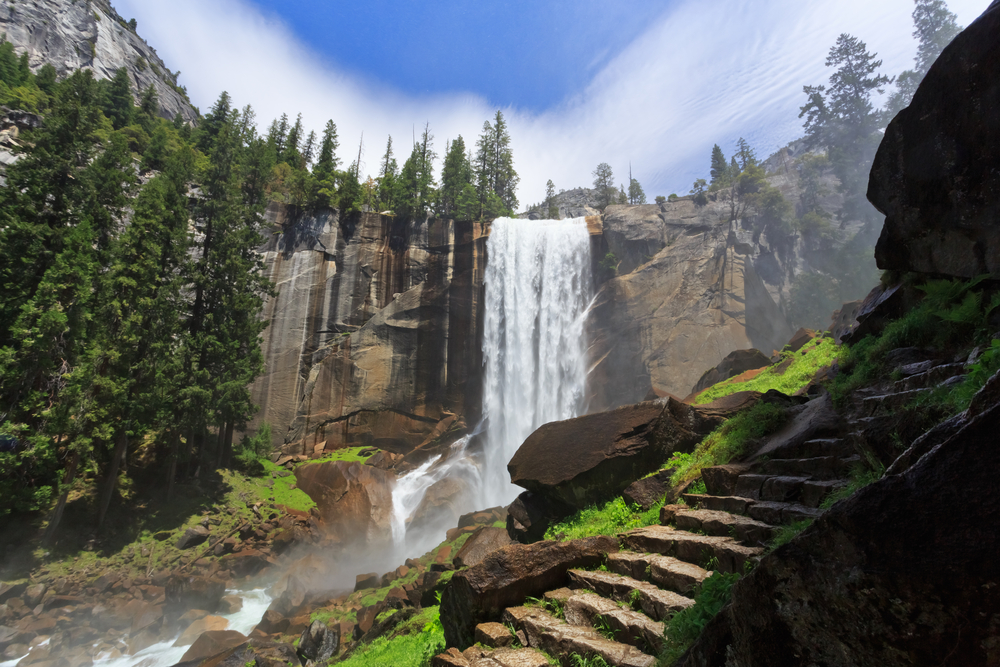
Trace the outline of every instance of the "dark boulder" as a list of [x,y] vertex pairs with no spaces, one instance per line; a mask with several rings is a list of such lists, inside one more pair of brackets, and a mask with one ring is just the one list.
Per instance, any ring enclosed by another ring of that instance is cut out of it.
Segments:
[[339,650],[339,627],[331,628],[320,621],[314,621],[301,635],[298,647],[298,652],[303,661],[308,660],[316,662],[326,661]]
[[608,535],[564,542],[545,541],[529,545],[514,544],[494,551],[478,564],[466,570],[457,572],[446,587],[441,597],[441,616],[448,645],[466,648],[475,642],[475,627],[479,622],[497,621],[505,608],[521,604],[527,596],[539,596],[546,591],[565,585],[566,573],[569,569],[594,567],[602,563],[606,554],[618,551],[618,541]]
[[[670,477],[675,469],[665,469],[647,477],[637,480],[628,486],[622,493],[622,498],[630,505],[637,505],[645,510],[662,501],[671,489]],[[667,502],[673,502],[676,498],[676,493],[671,497],[667,498]]]
[[518,495],[509,507],[506,522],[506,529],[509,536],[516,542],[527,544],[538,541],[543,539],[549,526],[574,513],[574,508],[558,500],[546,496],[526,491]]
[[609,411],[544,425],[529,436],[508,464],[512,482],[534,493],[579,509],[620,494],[633,481],[659,469],[674,451],[689,452],[705,436],[721,423],[734,410],[690,405],[669,398],[663,401],[646,402],[625,406]]
[[197,525],[185,531],[178,540],[176,547],[181,550],[187,549],[193,547],[206,541],[210,534],[209,529],[201,525]]
[[696,394],[718,383],[749,371],[764,368],[771,364],[771,359],[756,349],[735,350],[728,355],[715,367],[705,372],[690,392]]
[[189,609],[201,609],[212,613],[219,608],[222,598],[225,594],[226,587],[225,582],[197,576],[174,575],[167,583],[165,589],[165,598],[167,609],[173,612],[182,611]]
[[867,198],[887,217],[874,254],[879,268],[970,278],[985,273],[1000,274],[1000,135],[1000,39],[1000,5],[995,2],[945,49],[920,84],[909,107],[901,111],[887,128],[872,168]]
[[182,657],[180,663],[188,663],[197,664],[206,659],[226,652],[245,643],[248,639],[241,633],[231,630],[205,632],[195,641]]

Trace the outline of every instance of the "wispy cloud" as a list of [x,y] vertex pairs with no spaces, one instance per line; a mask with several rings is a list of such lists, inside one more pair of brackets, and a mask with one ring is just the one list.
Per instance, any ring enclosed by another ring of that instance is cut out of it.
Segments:
[[[714,142],[727,149],[742,135],[766,155],[801,134],[801,122],[797,117],[804,85],[824,82],[829,73],[823,61],[841,31],[858,35],[885,61],[884,72],[895,74],[911,65],[915,45],[911,37],[912,0],[818,0],[813,2],[722,0],[710,3],[687,0],[666,11],[623,51],[612,55],[584,90],[541,114],[503,108],[510,123],[522,204],[541,200],[547,178],[566,189],[589,184],[598,162],[608,162],[623,183],[630,163],[649,196],[687,191],[693,179],[707,175],[708,155]],[[477,95],[414,96],[368,82],[356,74],[346,74],[304,46],[278,17],[265,14],[243,0],[117,0],[120,13],[138,18],[141,32],[172,68],[180,69],[193,101],[206,111],[222,90],[228,90],[237,105],[252,104],[263,125],[283,113],[302,113],[306,125],[319,131],[329,117],[339,125],[342,160],[352,162],[364,133],[364,165],[373,172],[390,133],[402,161],[408,153],[409,137],[429,121],[440,153],[446,139],[461,135],[472,142],[495,110]],[[989,5],[989,0],[950,0],[949,5],[965,26]],[[595,60],[605,61],[601,45],[594,44]]]

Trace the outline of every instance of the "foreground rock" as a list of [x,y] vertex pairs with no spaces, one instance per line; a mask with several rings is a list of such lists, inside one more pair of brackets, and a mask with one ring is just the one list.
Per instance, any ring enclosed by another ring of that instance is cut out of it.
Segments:
[[997,193],[1000,189],[1000,65],[1000,43],[995,39],[1000,27],[1000,7],[994,2],[979,19],[956,38],[930,69],[909,105],[889,124],[873,165],[868,197],[887,218],[875,251],[878,264],[882,269],[971,277],[985,273],[1000,274],[1000,229]]
[[995,445],[1000,422],[1000,405],[995,403],[949,439],[935,447],[902,475],[889,475],[832,508],[800,536],[770,556],[736,586],[730,611],[718,617],[680,665],[727,665],[726,653],[735,656],[739,665],[777,667],[812,664],[943,665],[997,665],[996,620],[1000,615],[1000,561],[994,557],[1000,548],[1000,534],[993,527],[1000,516],[1000,497],[996,493],[995,472],[1000,464],[1000,450]]
[[566,542],[542,542],[530,545],[511,545],[493,552],[477,565],[455,574],[441,597],[441,616],[448,645],[466,648],[475,642],[475,628],[478,623],[500,620],[499,615],[505,608],[522,603],[527,596],[537,596],[548,590],[563,585],[567,571],[573,568],[585,568],[599,565],[605,555],[618,551],[617,539],[601,536]]
[[327,536],[346,542],[355,540],[368,545],[380,544],[391,537],[392,501],[392,492],[395,482],[395,474],[356,463],[340,462],[317,463],[299,466],[295,472],[298,487],[316,502]]

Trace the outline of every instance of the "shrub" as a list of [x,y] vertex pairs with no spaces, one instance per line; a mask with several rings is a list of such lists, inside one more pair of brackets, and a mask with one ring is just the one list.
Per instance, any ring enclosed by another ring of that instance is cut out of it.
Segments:
[[659,522],[659,509],[663,502],[655,503],[650,509],[644,511],[636,505],[628,506],[622,498],[618,497],[601,505],[594,505],[580,511],[560,522],[549,527],[545,535],[546,540],[570,540],[597,535],[614,535],[625,530],[652,525]]
[[265,470],[263,462],[271,451],[271,424],[264,422],[253,436],[246,435],[242,437],[235,454],[236,462],[239,469],[251,475],[261,475]]

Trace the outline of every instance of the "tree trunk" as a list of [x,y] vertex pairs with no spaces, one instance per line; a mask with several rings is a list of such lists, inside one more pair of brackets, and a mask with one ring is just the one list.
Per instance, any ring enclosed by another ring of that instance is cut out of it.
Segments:
[[224,422],[218,426],[216,442],[215,461],[214,469],[218,469],[222,467],[224,462],[224,455],[225,433],[226,431]]
[[232,454],[233,450],[232,446],[234,434],[234,426],[231,420],[226,423],[224,443],[223,444],[224,455],[223,462],[223,467],[229,468],[232,463]]
[[66,471],[63,482],[64,488],[56,507],[52,514],[44,536],[44,541],[48,543],[53,542],[67,502],[71,484],[74,481],[80,457],[77,451],[70,451]]
[[110,465],[101,495],[98,515],[97,528],[100,529],[103,525],[117,481],[120,465],[121,462],[127,449],[128,441],[127,431],[123,428],[118,437],[114,452],[111,458]]

